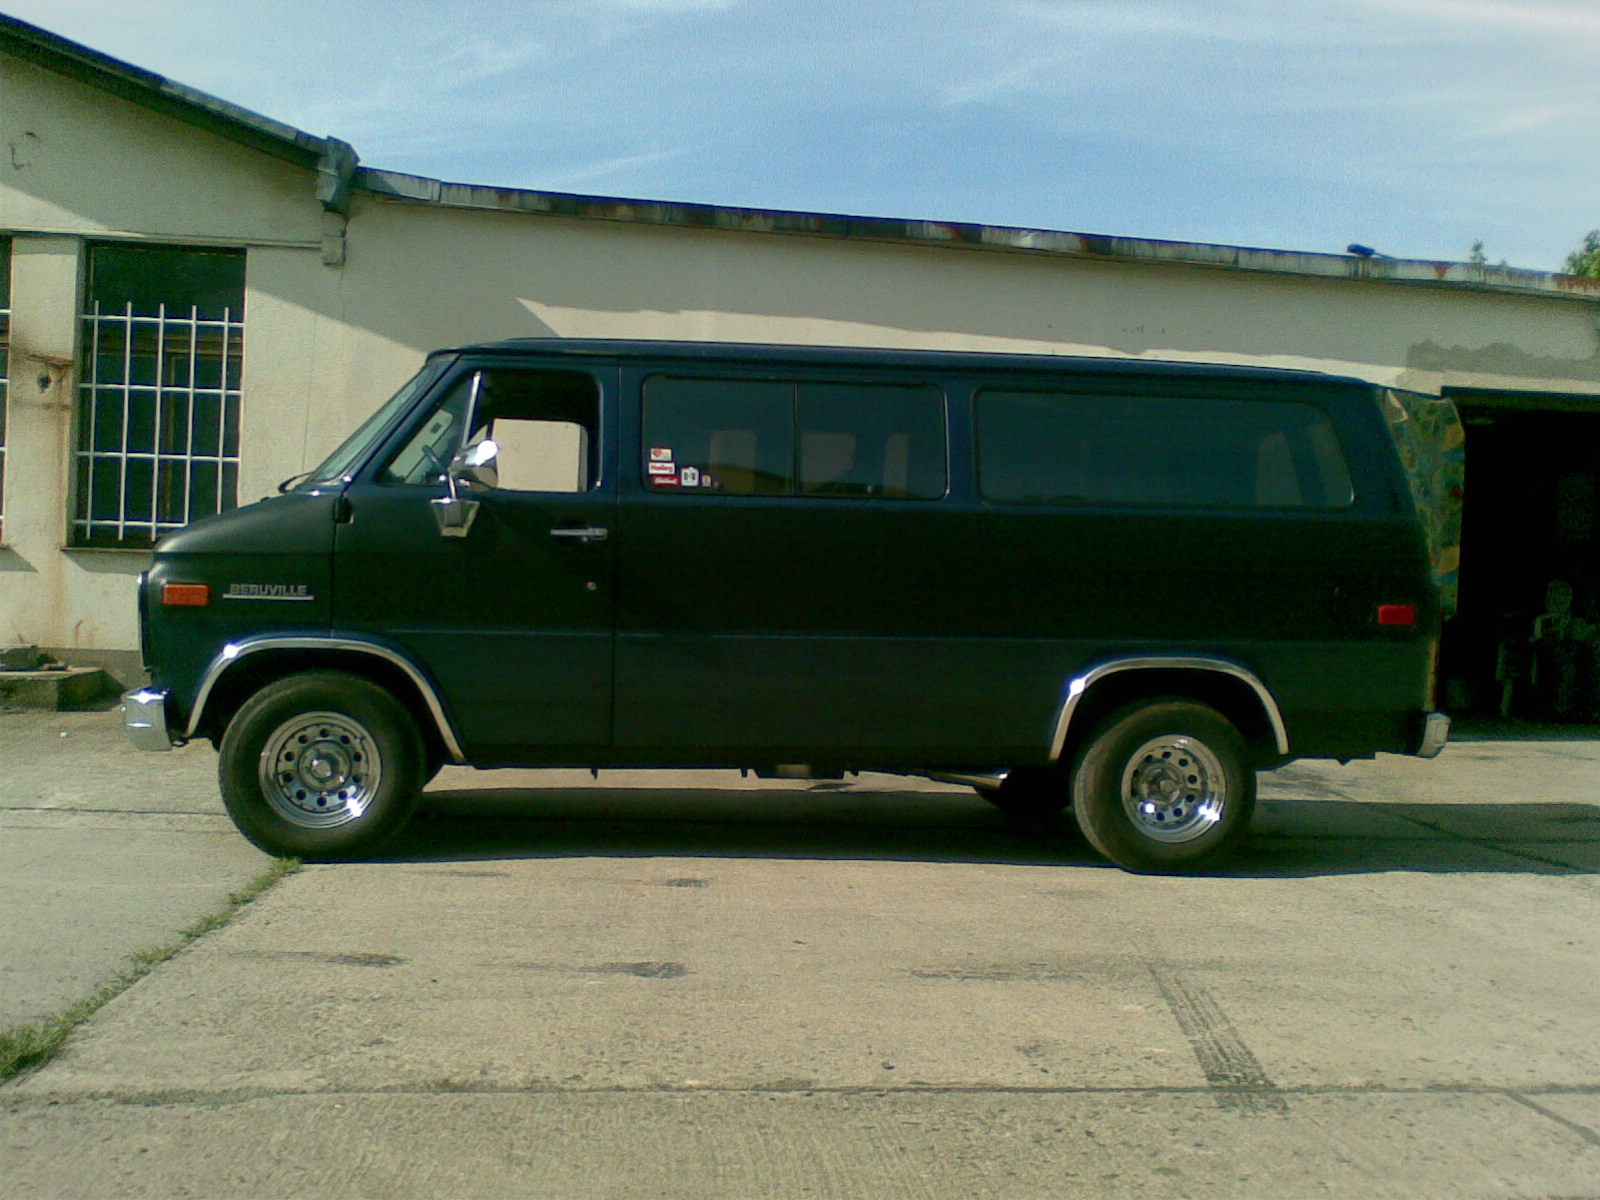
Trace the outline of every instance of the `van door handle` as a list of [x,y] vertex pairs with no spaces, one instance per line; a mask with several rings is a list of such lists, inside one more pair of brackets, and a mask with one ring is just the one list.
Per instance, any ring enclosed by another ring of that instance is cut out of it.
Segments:
[[606,540],[609,532],[607,528],[601,527],[558,527],[550,530],[551,536],[556,538],[573,539],[585,542]]

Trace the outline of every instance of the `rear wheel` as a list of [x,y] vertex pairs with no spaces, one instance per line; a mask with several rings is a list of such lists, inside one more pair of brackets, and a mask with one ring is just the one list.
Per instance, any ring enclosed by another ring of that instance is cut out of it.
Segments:
[[412,717],[391,694],[364,678],[332,670],[292,675],[268,685],[246,702],[232,719],[220,744],[219,775],[224,802],[237,827],[249,840],[269,853],[313,859],[334,859],[370,852],[395,833],[411,815],[422,785],[427,756]]
[[1255,774],[1249,765],[1243,740],[1231,722],[1210,707],[1178,697],[1141,701],[1114,711],[1098,724],[1076,757],[1073,772],[1074,811],[1089,843],[1113,862],[1132,871],[1181,872],[1209,866],[1236,846],[1246,830],[1255,802]]

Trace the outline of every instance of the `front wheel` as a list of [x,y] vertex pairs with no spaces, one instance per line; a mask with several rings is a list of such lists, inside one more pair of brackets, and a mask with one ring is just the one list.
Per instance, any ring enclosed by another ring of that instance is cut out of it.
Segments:
[[1182,872],[1210,865],[1238,844],[1248,824],[1255,803],[1255,774],[1249,765],[1243,741],[1233,724],[1215,710],[1191,700],[1168,698],[1136,702],[1110,713],[1095,729],[1074,760],[1073,793],[1076,818],[1089,842],[1116,865],[1139,872]]
[[289,676],[266,686],[243,705],[228,726],[219,749],[219,776],[224,803],[235,824],[250,841],[268,853],[312,859],[337,859],[369,852],[395,833],[409,819],[422,785],[426,754],[413,719],[391,694],[364,678],[337,671],[315,671]]

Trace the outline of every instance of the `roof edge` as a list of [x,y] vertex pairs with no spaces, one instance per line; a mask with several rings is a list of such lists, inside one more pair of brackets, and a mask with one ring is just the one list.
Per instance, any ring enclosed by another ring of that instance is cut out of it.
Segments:
[[329,151],[331,139],[316,136],[72,41],[5,14],[0,14],[0,50],[53,72],[61,74],[299,166],[314,168]]
[[429,356],[457,354],[473,355],[535,353],[576,357],[602,355],[622,357],[735,362],[776,361],[799,363],[846,363],[854,365],[886,365],[933,364],[962,370],[995,365],[1030,371],[1086,373],[1098,370],[1120,374],[1193,375],[1221,377],[1352,383],[1367,387],[1377,386],[1357,377],[1308,368],[1200,361],[1180,361],[1123,356],[1004,350],[964,350],[801,343],[705,341],[696,339],[566,338],[555,335],[498,339],[435,349]]
[[913,245],[1054,255],[1097,261],[1200,267],[1303,277],[1442,287],[1522,296],[1600,302],[1600,280],[1540,271],[1482,264],[1396,258],[1372,254],[1334,254],[1133,238],[1028,228],[734,207],[452,183],[426,177],[364,167],[357,172],[356,187],[379,198],[451,208],[750,233],[769,233]]

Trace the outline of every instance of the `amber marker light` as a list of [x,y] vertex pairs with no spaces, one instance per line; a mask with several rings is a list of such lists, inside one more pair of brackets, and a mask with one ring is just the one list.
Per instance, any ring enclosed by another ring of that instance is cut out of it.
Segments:
[[200,584],[167,583],[162,586],[161,601],[164,606],[193,607],[204,607],[210,604],[210,585]]
[[1377,609],[1377,621],[1380,626],[1415,626],[1417,622],[1417,613],[1414,605],[1379,605]]

